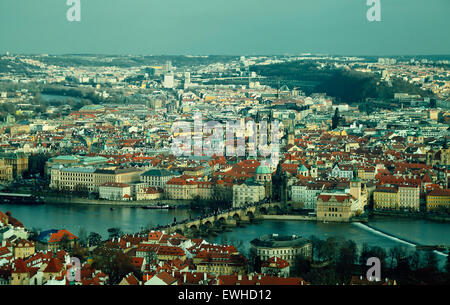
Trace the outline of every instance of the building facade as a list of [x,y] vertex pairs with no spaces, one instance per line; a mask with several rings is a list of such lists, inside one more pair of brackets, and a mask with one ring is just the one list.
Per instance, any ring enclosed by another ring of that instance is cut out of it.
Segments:
[[265,190],[264,186],[258,183],[254,182],[248,182],[238,185],[233,185],[233,206],[238,208],[245,205],[245,204],[249,204],[261,201],[265,198]]
[[308,260],[312,260],[312,243],[305,238],[293,235],[291,236],[280,236],[277,234],[272,234],[270,235],[265,235],[251,241],[250,243],[252,251],[263,261],[265,261],[275,257],[282,259],[288,262],[290,266],[295,265],[296,256],[301,256]]

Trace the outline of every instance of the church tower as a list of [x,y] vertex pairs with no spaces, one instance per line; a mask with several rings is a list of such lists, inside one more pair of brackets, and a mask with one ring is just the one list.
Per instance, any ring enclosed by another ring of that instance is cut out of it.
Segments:
[[316,165],[316,161],[314,160],[313,164],[310,169],[310,176],[313,178],[317,178],[318,176],[318,169]]
[[350,193],[354,198],[359,199],[361,198],[361,182],[359,178],[355,177],[350,182]]
[[272,178],[272,200],[278,202],[286,203],[287,201],[287,178],[286,174],[282,172],[281,162],[280,164],[279,162],[275,174]]

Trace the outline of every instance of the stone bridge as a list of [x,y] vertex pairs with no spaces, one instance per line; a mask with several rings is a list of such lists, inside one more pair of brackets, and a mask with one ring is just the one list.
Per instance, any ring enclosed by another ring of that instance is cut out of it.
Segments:
[[249,223],[260,218],[261,215],[274,214],[280,214],[282,211],[282,203],[264,203],[262,204],[254,205],[240,208],[221,211],[214,215],[207,215],[202,217],[184,221],[180,223],[173,223],[162,228],[169,233],[177,232],[181,234],[201,232],[222,231],[224,227],[232,227],[241,224]]

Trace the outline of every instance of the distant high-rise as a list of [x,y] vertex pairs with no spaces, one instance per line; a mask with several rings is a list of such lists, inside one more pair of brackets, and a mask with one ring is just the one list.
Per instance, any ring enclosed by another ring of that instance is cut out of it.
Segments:
[[189,88],[191,82],[190,79],[190,72],[185,72],[184,77],[184,89],[185,89]]
[[172,65],[171,61],[168,61],[164,64],[163,68],[164,72],[171,72],[172,70]]
[[165,74],[164,76],[163,87],[166,88],[173,88],[175,87],[175,83],[174,76],[173,74]]

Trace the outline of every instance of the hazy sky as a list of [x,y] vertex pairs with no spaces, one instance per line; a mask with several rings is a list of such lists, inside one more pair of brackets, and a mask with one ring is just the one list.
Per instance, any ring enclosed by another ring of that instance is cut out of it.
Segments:
[[0,52],[65,54],[72,53],[129,54],[151,55],[166,54],[226,54],[230,55],[319,53],[365,55],[387,55],[450,54],[450,0],[381,0],[381,22],[370,22],[365,18],[368,7],[365,0],[81,0],[81,22],[68,22],[66,18],[68,7],[65,0],[0,0]]

